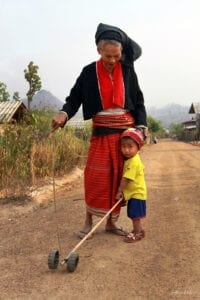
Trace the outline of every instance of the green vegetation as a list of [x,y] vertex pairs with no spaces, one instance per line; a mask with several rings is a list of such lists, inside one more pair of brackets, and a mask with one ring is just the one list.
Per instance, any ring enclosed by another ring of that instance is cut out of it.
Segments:
[[26,95],[27,95],[28,103],[28,109],[30,109],[30,104],[32,100],[35,93],[41,89],[42,85],[40,78],[38,74],[38,66],[34,65],[35,64],[31,61],[28,66],[28,69],[25,69],[24,72],[25,79],[27,80],[29,85],[29,89]]
[[10,96],[8,92],[7,91],[7,87],[5,83],[1,82],[0,83],[0,102],[3,102],[8,101]]
[[156,136],[160,138],[165,137],[165,133],[166,134],[164,129],[163,126],[162,126],[160,121],[154,119],[153,117],[149,116],[148,115],[147,120],[148,129],[152,137],[152,139]]
[[0,136],[0,190],[6,187],[9,191],[13,190],[13,193],[20,190],[20,193],[29,186],[40,183],[45,179],[52,176],[53,172],[57,177],[65,174],[74,168],[75,166],[84,164],[88,146],[89,130],[84,128],[82,130],[82,137],[80,128],[77,136],[76,129],[68,126],[62,129],[57,130],[55,133],[49,135],[50,129],[50,124],[52,116],[55,112],[51,111],[34,111],[32,115],[31,124],[27,126],[28,125],[24,123],[12,125],[6,124],[2,125],[2,132]]
[[182,139],[183,137],[184,129],[183,124],[174,124],[172,123],[169,128],[170,132],[170,136],[173,137],[177,138],[178,139]]
[[[27,80],[29,85],[29,89],[26,95],[27,95],[28,103],[28,107],[30,110],[30,104],[36,92],[40,90],[42,86],[41,80],[38,74],[38,69],[40,68],[31,61],[28,65],[28,68],[24,70],[24,76],[26,80]],[[0,83],[0,102],[10,101],[10,95],[7,90],[7,86],[5,83],[1,82]],[[15,91],[13,95],[13,100],[18,101],[20,100],[19,92]]]
[[148,115],[147,120],[149,131],[150,131],[154,133],[157,133],[162,127],[160,123],[160,121],[155,120],[153,117],[149,116]]
[[14,92],[13,97],[14,102],[15,101],[19,101],[20,99],[19,92]]

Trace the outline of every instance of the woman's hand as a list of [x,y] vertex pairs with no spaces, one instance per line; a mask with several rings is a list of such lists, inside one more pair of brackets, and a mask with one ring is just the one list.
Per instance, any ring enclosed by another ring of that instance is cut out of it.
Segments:
[[62,127],[64,126],[67,121],[67,119],[68,119],[66,114],[64,112],[60,112],[60,113],[55,115],[52,120],[51,127],[51,133],[53,133],[57,128]]

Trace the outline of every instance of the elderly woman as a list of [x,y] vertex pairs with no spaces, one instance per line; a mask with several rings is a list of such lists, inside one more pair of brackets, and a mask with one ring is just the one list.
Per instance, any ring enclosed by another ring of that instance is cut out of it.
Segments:
[[[133,61],[137,59],[141,54],[141,48],[120,29],[116,27],[100,23],[95,36],[97,46],[97,50],[100,56],[99,60],[84,67],[74,86],[72,88],[60,113],[54,116],[52,120],[52,131],[65,125],[68,120],[75,115],[82,103],[83,114],[84,120],[92,119],[93,126],[87,162],[84,173],[86,216],[84,225],[82,229],[79,233],[79,237],[82,238],[92,229],[92,215],[103,217],[116,202],[115,197],[122,174],[123,164],[123,159],[119,149],[119,137],[123,130],[135,126],[145,129],[147,125],[143,95],[139,87],[137,77],[133,65]],[[115,225],[120,213],[121,205],[118,205],[113,211],[107,221],[104,229],[109,232],[124,235],[127,233],[123,227]]]

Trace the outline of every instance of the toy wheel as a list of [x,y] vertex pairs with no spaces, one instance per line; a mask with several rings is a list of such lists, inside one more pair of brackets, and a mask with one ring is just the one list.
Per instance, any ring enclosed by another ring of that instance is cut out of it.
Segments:
[[55,250],[53,250],[49,253],[48,260],[48,265],[49,269],[57,269],[57,268],[59,261],[59,251]]
[[67,270],[70,272],[74,272],[78,264],[79,260],[79,256],[76,252],[72,252],[69,257],[67,261]]

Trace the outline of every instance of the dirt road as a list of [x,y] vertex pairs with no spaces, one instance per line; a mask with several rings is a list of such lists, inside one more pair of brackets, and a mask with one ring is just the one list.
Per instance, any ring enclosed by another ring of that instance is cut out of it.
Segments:
[[[199,257],[200,233],[199,229],[200,175],[200,147],[175,141],[165,140],[155,145],[145,146],[141,153],[145,168],[146,179],[148,188],[148,218],[143,222],[146,232],[146,238],[134,244],[127,244],[122,241],[122,237],[104,232],[104,223],[99,227],[92,238],[84,243],[78,251],[80,257],[80,261],[74,273],[67,273],[64,267],[60,267],[55,271],[48,270],[47,259],[50,249],[59,249],[58,245],[57,232],[60,232],[61,259],[65,258],[75,245],[80,241],[76,234],[81,227],[84,220],[84,210],[82,178],[78,179],[71,189],[67,188],[57,192],[56,201],[57,205],[56,212],[52,200],[48,205],[40,206],[35,203],[19,204],[0,204],[0,266],[1,270],[0,283],[0,299],[67,299],[71,300],[94,299],[98,300],[145,299],[200,299],[200,264]],[[131,224],[126,215],[126,208],[123,209],[120,217],[119,224],[131,229]],[[100,220],[95,218],[95,222]]]

